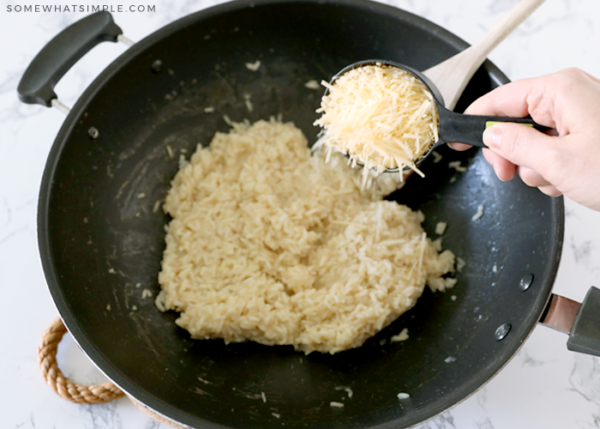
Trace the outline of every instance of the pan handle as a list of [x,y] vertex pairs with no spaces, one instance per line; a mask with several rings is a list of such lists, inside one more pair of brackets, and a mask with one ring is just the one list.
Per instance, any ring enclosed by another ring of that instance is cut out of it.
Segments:
[[129,40],[122,37],[122,31],[114,22],[111,14],[106,11],[98,11],[72,24],[61,32],[45,45],[28,66],[19,83],[17,90],[19,98],[22,102],[29,104],[38,104],[48,107],[55,105],[63,110],[69,110],[58,102],[54,87],[72,66],[89,51],[101,42],[107,41],[116,42],[120,40],[128,44]]
[[597,356],[600,356],[600,289],[592,286],[589,290],[581,304],[577,302],[553,293],[541,319],[541,323],[558,330],[569,334],[569,338],[567,342],[567,347],[569,350]]

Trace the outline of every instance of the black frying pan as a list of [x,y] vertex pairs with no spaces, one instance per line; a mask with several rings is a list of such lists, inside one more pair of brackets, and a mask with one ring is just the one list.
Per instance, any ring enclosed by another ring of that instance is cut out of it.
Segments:
[[[223,114],[235,121],[263,119],[281,113],[285,121],[293,121],[314,142],[318,130],[312,126],[322,93],[303,86],[309,80],[327,80],[344,66],[366,58],[385,58],[423,70],[468,47],[463,41],[426,20],[386,5],[357,0],[315,1],[236,1],[198,12],[165,27],[136,44],[104,70],[79,99],[64,122],[48,158],[40,193],[38,222],[40,251],[49,288],[67,328],[84,351],[109,378],[134,398],[168,418],[198,428],[234,427],[401,428],[423,422],[468,397],[498,372],[518,350],[540,318],[549,298],[562,247],[564,211],[562,199],[551,199],[517,181],[499,182],[479,151],[456,152],[440,149],[443,159],[439,164],[424,163],[425,179],[411,178],[405,187],[388,197],[426,213],[425,228],[432,237],[438,220],[449,223],[443,245],[468,262],[454,290],[444,293],[425,292],[416,307],[359,348],[334,355],[297,353],[289,346],[269,347],[251,343],[225,345],[221,340],[195,341],[174,323],[176,313],[159,313],[151,299],[142,299],[143,288],[158,294],[157,276],[164,247],[165,214],[154,210],[156,201],[162,201],[178,168],[179,154],[189,157],[198,143],[207,144],[215,132],[228,130]],[[105,13],[82,25],[76,24],[52,41],[30,67],[19,88],[23,101],[51,105],[54,85],[70,65],[101,40],[114,40],[120,30]],[[459,112],[479,96],[509,80],[488,61],[475,75],[457,106]],[[380,344],[407,326],[411,338],[403,343]],[[454,159],[469,167],[464,174],[447,167]],[[260,60],[262,66],[254,73],[243,64]],[[247,112],[244,96],[251,93],[254,112]],[[486,207],[483,218],[472,221],[479,205]],[[343,409],[329,407],[331,401],[346,403]],[[410,393],[409,399],[397,399],[400,392]],[[354,391],[350,399],[340,385]],[[532,277],[530,288],[519,286]],[[210,105],[216,113],[203,112]]]

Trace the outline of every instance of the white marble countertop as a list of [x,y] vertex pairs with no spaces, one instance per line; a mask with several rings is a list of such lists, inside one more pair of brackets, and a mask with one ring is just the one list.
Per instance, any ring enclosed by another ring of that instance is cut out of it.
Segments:
[[[98,406],[74,405],[59,398],[44,383],[37,368],[36,349],[42,332],[58,314],[46,286],[38,252],[36,236],[36,209],[39,184],[47,155],[64,117],[58,110],[20,104],[16,99],[16,86],[25,67],[41,47],[62,29],[86,14],[73,12],[25,13],[8,12],[7,5],[29,4],[7,0],[0,11],[0,37],[2,41],[0,68],[0,291],[5,302],[0,327],[2,350],[0,354],[0,404],[2,427],[11,429],[120,428],[166,428],[145,415],[125,399]],[[570,352],[566,348],[566,336],[539,325],[517,356],[488,384],[472,397],[419,428],[455,428],[504,429],[600,428],[600,359]],[[600,4],[597,0],[549,0],[489,56],[512,80],[549,73],[574,65],[600,77]],[[566,199],[566,232],[563,253],[554,292],[581,301],[591,284],[600,286],[600,214],[584,208]],[[517,4],[518,0],[386,0],[391,4],[423,16],[454,33],[473,44]],[[114,13],[115,20],[130,39],[138,40],[177,18],[221,2],[217,0],[154,0],[143,4],[156,5],[156,12],[132,13]],[[57,88],[63,102],[71,106],[82,91],[104,67],[126,49],[124,45],[102,44],[80,61],[64,78]],[[66,375],[81,383],[92,383],[103,378],[67,335],[59,349],[59,362]],[[57,0],[51,4],[68,4]],[[120,4],[108,1],[99,4]]]

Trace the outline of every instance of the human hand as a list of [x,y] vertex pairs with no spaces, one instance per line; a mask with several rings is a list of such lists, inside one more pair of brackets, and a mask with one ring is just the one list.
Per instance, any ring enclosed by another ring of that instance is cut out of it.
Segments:
[[[565,195],[577,202],[600,212],[600,80],[578,69],[571,68],[549,75],[512,82],[496,89],[476,100],[464,113],[469,114],[520,117],[530,115],[536,123],[552,128],[552,132],[545,134],[529,127],[512,123],[501,123],[486,129],[483,135],[483,141],[490,148],[483,150],[484,156],[493,167],[498,177],[504,181],[512,180],[517,172],[525,184],[551,196]],[[470,145],[451,143],[455,150],[466,150]]]

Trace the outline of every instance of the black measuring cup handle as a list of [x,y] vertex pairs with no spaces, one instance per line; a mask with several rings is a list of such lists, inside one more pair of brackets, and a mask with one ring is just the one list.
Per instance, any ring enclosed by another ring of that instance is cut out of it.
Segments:
[[82,57],[94,47],[100,43],[106,41],[116,42],[118,37],[123,31],[115,24],[110,13],[106,11],[101,11],[90,15],[72,24],[52,39],[37,55],[29,65],[22,77],[17,89],[20,101],[30,104],[39,104],[50,108],[52,100],[57,98],[54,87],[68,70]]
[[482,137],[484,130],[495,123],[504,122],[516,123],[530,126],[542,132],[548,130],[548,128],[540,125],[533,121],[530,117],[524,118],[518,118],[487,116],[469,115],[457,113],[446,109],[439,109],[439,117],[440,127],[439,131],[440,139],[445,143],[450,143],[455,142],[468,144],[483,148],[487,147],[484,143]]

